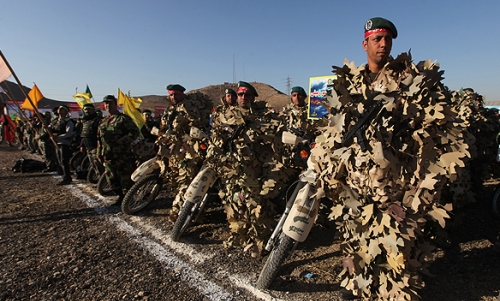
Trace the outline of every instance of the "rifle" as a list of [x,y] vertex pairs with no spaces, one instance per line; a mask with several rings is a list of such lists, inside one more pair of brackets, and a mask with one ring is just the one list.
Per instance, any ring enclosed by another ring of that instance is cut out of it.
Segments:
[[351,140],[354,135],[356,135],[358,144],[359,144],[362,151],[366,151],[367,149],[365,142],[365,137],[364,132],[368,126],[368,122],[377,114],[382,106],[382,99],[374,103],[363,115],[353,127],[347,132],[342,141],[342,146],[346,146],[351,144]]
[[244,123],[236,126],[236,127],[233,131],[229,139],[224,142],[223,148],[226,152],[227,153],[231,153],[232,151],[232,144],[233,140],[237,138],[240,134],[244,128],[245,124]]

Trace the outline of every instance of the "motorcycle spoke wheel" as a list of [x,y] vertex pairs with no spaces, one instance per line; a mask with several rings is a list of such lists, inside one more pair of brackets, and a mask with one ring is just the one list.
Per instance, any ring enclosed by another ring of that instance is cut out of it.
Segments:
[[124,198],[121,206],[122,212],[129,215],[133,215],[143,209],[153,201],[158,195],[160,191],[162,186],[162,182],[158,174],[151,174],[146,177],[133,185],[127,193]]
[[191,226],[193,217],[196,216],[196,210],[193,211],[193,206],[198,206],[198,204],[186,201],[186,203],[182,206],[177,219],[175,223],[171,233],[171,237],[173,241],[179,241],[183,233]]
[[87,180],[89,183],[96,184],[98,183],[100,176],[99,172],[93,167],[90,167],[87,174]]
[[257,288],[262,289],[268,289],[278,274],[279,270],[286,259],[288,257],[292,254],[293,249],[296,243],[294,240],[282,233],[281,234],[277,243],[273,248],[260,274],[256,284]]
[[113,196],[117,194],[115,192],[109,184],[106,178],[106,174],[102,174],[99,179],[97,185],[97,190],[100,195],[105,196]]

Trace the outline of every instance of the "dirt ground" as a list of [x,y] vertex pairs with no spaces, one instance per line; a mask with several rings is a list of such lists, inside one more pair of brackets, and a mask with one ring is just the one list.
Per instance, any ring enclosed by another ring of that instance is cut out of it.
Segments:
[[[201,290],[194,289],[185,283],[179,271],[168,267],[110,222],[110,218],[117,218],[140,228],[147,224],[167,237],[173,225],[167,218],[171,200],[163,195],[137,216],[127,216],[116,206],[109,205],[113,200],[96,200],[101,205],[92,209],[73,191],[77,190],[93,199],[96,187],[76,179],[71,188],[54,185],[60,178],[54,174],[37,173],[15,173],[10,170],[15,161],[22,157],[41,160],[38,156],[0,144],[0,283],[0,300],[215,300]],[[270,290],[263,295],[252,293],[252,287],[242,288],[227,280],[233,276],[246,275],[254,284],[266,258],[253,259],[239,249],[226,250],[221,246],[228,233],[223,213],[219,204],[213,204],[205,218],[205,223],[198,225],[185,234],[184,244],[202,254],[213,254],[212,260],[195,265],[197,271],[227,291],[231,300],[274,300],[336,300],[339,287],[337,276],[340,270],[341,254],[332,228],[316,226],[306,242],[299,245],[298,249],[282,268],[280,275]],[[451,229],[447,246],[436,249],[434,262],[430,269],[431,275],[425,276],[426,286],[420,293],[422,300],[497,300],[500,292],[500,221],[491,215],[490,203],[497,181],[490,181],[477,194],[477,202],[464,209],[465,215],[461,224]],[[188,262],[193,259],[183,254],[177,254],[179,259]],[[159,237],[149,237],[155,241]]]

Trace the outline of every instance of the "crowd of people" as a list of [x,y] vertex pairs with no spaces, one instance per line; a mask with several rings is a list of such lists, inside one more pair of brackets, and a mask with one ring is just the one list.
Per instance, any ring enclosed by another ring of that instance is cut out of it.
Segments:
[[[240,80],[236,90],[226,89],[217,106],[202,93],[185,94],[185,88],[178,84],[167,85],[167,107],[160,118],[153,119],[149,110],[142,111],[146,123],[140,130],[132,119],[119,111],[116,97],[107,94],[102,101],[109,116],[102,116],[91,103],[83,106],[83,117],[77,122],[68,117],[68,107],[60,106],[54,110],[54,118],[49,114],[23,121],[18,120],[17,141],[21,147],[33,152],[41,151],[49,173],[60,168],[62,179],[57,185],[69,185],[72,181],[69,159],[75,151],[85,151],[92,163],[105,167],[108,184],[118,195],[118,204],[133,184],[130,176],[137,167],[131,144],[140,136],[155,141],[160,148],[157,159],[163,172],[168,172],[168,188],[176,192],[170,218],[174,220],[182,204],[186,190],[203,165],[211,166],[224,184],[219,192],[227,217],[230,235],[223,245],[227,247],[240,247],[260,257],[265,243],[276,223],[276,216],[284,205],[283,194],[286,189],[305,169],[309,152],[319,175],[318,184],[325,196],[333,202],[330,218],[336,221],[342,237],[343,264],[341,297],[345,299],[418,300],[417,289],[423,285],[419,274],[425,265],[424,250],[428,250],[430,224],[442,221],[434,217],[437,209],[448,212],[473,198],[473,193],[457,183],[469,183],[470,167],[489,169],[483,162],[479,164],[475,139],[482,135],[496,135],[500,129],[497,116],[482,107],[482,99],[470,89],[460,95],[450,91],[442,84],[438,66],[425,62],[414,64],[409,53],[404,53],[395,58],[390,55],[393,41],[398,35],[395,25],[384,18],[371,18],[365,25],[362,45],[369,62],[359,68],[350,63],[333,69],[338,77],[327,97],[329,115],[320,119],[308,119],[307,92],[300,86],[292,87],[290,104],[278,112],[263,100],[256,101],[259,92],[249,83]],[[312,143],[293,146],[282,143],[282,134],[289,131],[311,142],[320,135],[324,138],[311,150]],[[496,142],[480,149],[481,156],[496,156]],[[476,125],[480,118],[488,123],[488,131]],[[470,104],[462,101],[473,98]]]

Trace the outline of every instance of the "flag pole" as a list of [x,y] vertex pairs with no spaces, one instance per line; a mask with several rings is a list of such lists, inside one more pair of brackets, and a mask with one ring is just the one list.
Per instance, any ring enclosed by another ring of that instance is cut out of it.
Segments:
[[28,100],[33,108],[35,113],[44,126],[43,128],[46,130],[50,137],[56,149],[56,150],[60,151],[60,149],[58,145],[53,136],[52,132],[48,127],[48,126],[45,121],[45,120],[41,115],[31,99],[31,97],[25,92],[21,83],[19,79],[7,60],[4,55],[2,51],[0,49],[0,55],[4,62],[11,72],[12,75],[16,80],[21,90]]

